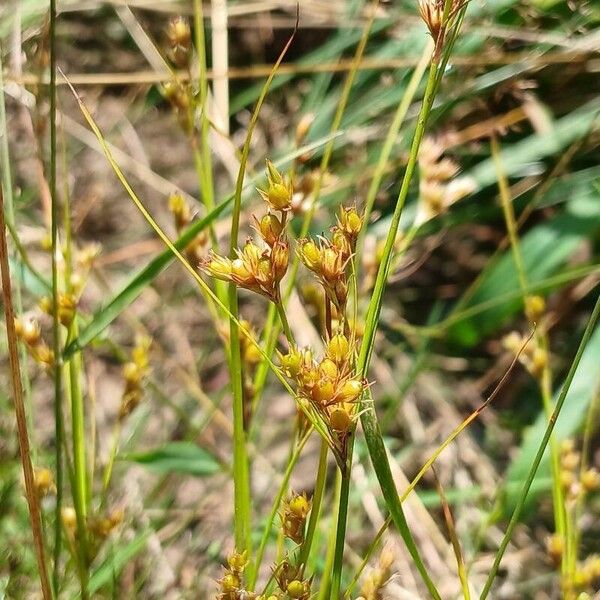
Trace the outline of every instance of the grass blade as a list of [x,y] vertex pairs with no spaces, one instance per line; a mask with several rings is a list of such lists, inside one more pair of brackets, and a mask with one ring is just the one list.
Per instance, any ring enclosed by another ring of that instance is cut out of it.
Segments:
[[545,430],[544,434],[519,495],[512,515],[494,560],[492,567],[480,596],[480,600],[485,600],[489,594],[491,588],[498,571],[501,561],[517,524],[531,486],[543,457],[556,423],[564,404],[571,384],[575,376],[585,349],[591,337],[600,313],[600,294],[586,327],[575,357],[572,363],[550,419]]

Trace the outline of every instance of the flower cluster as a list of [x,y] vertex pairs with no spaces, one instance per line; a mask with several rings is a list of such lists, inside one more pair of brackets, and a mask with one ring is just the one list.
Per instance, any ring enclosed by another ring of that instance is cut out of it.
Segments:
[[442,145],[430,138],[425,138],[421,145],[419,153],[419,169],[420,173],[419,192],[419,200],[415,222],[419,225],[443,213],[454,203],[473,192],[474,184],[469,178],[455,178],[459,170],[458,165],[451,159],[442,157],[444,149]]
[[233,553],[227,559],[228,564],[223,575],[218,581],[220,592],[217,596],[218,600],[240,600],[250,598],[255,598],[256,596],[244,590],[243,581],[244,572],[248,562],[247,552]]
[[311,503],[305,494],[294,494],[288,500],[284,501],[283,506],[280,512],[282,524],[283,535],[297,544],[301,544],[304,540],[304,534],[306,519],[311,509]]
[[119,414],[119,419],[122,421],[138,406],[142,399],[144,382],[149,372],[149,363],[148,352],[152,341],[146,337],[140,337],[137,341],[132,353],[131,360],[123,365],[123,375],[125,382],[125,388],[123,392]]
[[297,600],[309,600],[311,593],[311,581],[302,579],[300,567],[294,566],[285,559],[276,567],[274,575],[280,590],[286,594],[288,599]]
[[362,218],[357,212],[355,208],[347,208],[341,207],[337,225],[332,228],[331,240],[321,237],[316,241],[305,239],[300,241],[298,249],[298,255],[305,266],[316,275],[328,298],[340,312],[344,310],[346,304],[348,292],[348,266],[355,248],[357,238],[363,224]]
[[311,350],[305,349],[291,348],[287,354],[280,356],[281,365],[285,374],[296,382],[298,398],[309,403],[321,416],[332,434],[343,443],[347,433],[352,429],[357,417],[356,406],[366,386],[365,382],[354,375],[352,367],[352,358],[348,337],[338,332],[327,341],[325,357],[321,361],[316,361]]
[[[257,190],[269,207],[269,212],[260,219],[255,219],[255,229],[264,242],[263,248],[256,244],[252,238],[248,238],[243,248],[236,250],[236,256],[231,258],[218,255],[213,252],[200,265],[201,269],[209,275],[218,279],[235,283],[239,287],[250,290],[265,296],[273,302],[280,302],[280,283],[287,271],[289,260],[289,244],[285,236],[287,214],[290,209],[293,191],[290,183],[286,181],[271,162],[267,160],[268,188]],[[273,214],[272,210],[280,214]]]
[[380,554],[378,567],[369,573],[361,587],[361,596],[356,600],[381,600],[383,597],[383,589],[390,579],[392,573],[391,568],[394,561],[394,555],[390,547],[385,546]]
[[41,328],[39,322],[34,319],[29,319],[23,320],[15,318],[14,324],[17,337],[24,343],[29,353],[35,361],[44,366],[44,368],[49,369],[54,365],[54,354],[41,336]]

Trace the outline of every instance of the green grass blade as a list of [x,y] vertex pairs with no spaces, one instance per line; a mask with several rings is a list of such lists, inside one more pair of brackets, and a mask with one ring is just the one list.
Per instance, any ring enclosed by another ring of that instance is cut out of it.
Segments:
[[480,600],[487,598],[499,568],[502,559],[519,519],[522,510],[551,436],[568,394],[569,389],[577,371],[586,347],[591,338],[600,313],[600,295],[599,295],[585,330],[575,357],[572,363],[558,398],[554,409],[527,475],[525,482],[520,492],[512,515],[494,560],[492,567],[480,596]]

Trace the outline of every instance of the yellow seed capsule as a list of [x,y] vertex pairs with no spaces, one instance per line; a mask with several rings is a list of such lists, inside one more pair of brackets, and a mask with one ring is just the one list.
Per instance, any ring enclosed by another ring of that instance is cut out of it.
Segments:
[[300,258],[307,268],[313,271],[320,271],[322,259],[321,251],[317,245],[311,241],[306,241],[301,244],[299,252],[300,254]]
[[306,496],[304,494],[293,497],[289,502],[289,508],[290,512],[294,514],[297,518],[302,519],[306,518],[307,515],[310,510],[310,503]]
[[67,328],[72,322],[75,315],[76,308],[77,302],[76,298],[71,294],[64,294],[59,297],[58,308],[58,317],[60,322]]
[[34,483],[38,496],[43,497],[56,490],[52,472],[46,468],[36,468],[34,474]]
[[291,348],[289,353],[280,357],[281,366],[286,375],[289,377],[295,378],[298,374],[302,366],[303,362],[303,358],[301,352],[295,348]]
[[553,563],[557,565],[560,564],[564,550],[564,542],[563,537],[557,534],[552,534],[554,535],[549,536],[546,542],[546,548],[549,555]]
[[582,473],[581,478],[581,484],[586,491],[595,491],[600,489],[600,475],[596,469],[590,468]]
[[280,237],[283,230],[283,224],[276,216],[270,213],[268,213],[262,217],[258,223],[258,230],[261,236],[269,246],[273,246]]
[[335,394],[335,388],[333,382],[329,379],[322,379],[315,384],[312,390],[312,397],[314,401],[320,404],[326,404],[330,402],[333,398]]
[[242,283],[248,281],[252,275],[245,263],[242,259],[236,259],[231,262],[231,271],[234,276]]
[[234,592],[238,591],[241,582],[239,578],[236,574],[232,573],[226,573],[219,581],[221,588],[222,592]]
[[271,254],[271,260],[275,281],[278,282],[283,278],[287,270],[289,261],[289,248],[287,242],[277,241],[273,246]]
[[351,417],[345,408],[335,408],[331,413],[329,420],[329,424],[331,428],[335,431],[342,432],[346,432],[349,428],[352,422]]
[[356,239],[362,228],[363,220],[354,207],[348,208],[342,208],[340,210],[340,214],[339,221],[341,230],[351,239]]
[[255,263],[259,261],[263,254],[263,253],[259,246],[258,246],[251,241],[248,241],[244,246],[241,258],[251,264]]
[[298,600],[303,598],[307,592],[306,586],[304,582],[297,580],[293,580],[287,585],[286,592],[291,599]]
[[235,553],[231,554],[228,558],[228,564],[230,569],[235,573],[242,573],[247,565],[248,560],[247,555],[247,551],[240,553]]
[[336,334],[328,341],[326,351],[328,357],[339,365],[348,361],[349,357],[349,342],[345,335],[341,334]]
[[76,513],[73,507],[63,507],[61,510],[61,520],[65,528],[70,531],[74,530],[76,526]]
[[51,298],[47,296],[44,296],[39,300],[38,305],[41,310],[45,313],[49,315],[52,315],[53,311],[53,302]]
[[205,269],[212,277],[226,281],[230,280],[232,272],[232,261],[227,258],[219,256],[213,256],[208,262]]
[[41,329],[39,323],[34,320],[30,319],[22,322],[20,327],[16,325],[17,332],[20,332],[20,336],[28,345],[33,346],[39,343],[41,336]]
[[539,295],[533,295],[525,297],[525,313],[527,317],[530,321],[538,321],[543,314],[545,310],[545,301],[543,297]]
[[354,379],[350,379],[344,383],[342,387],[337,396],[337,400],[341,402],[345,402],[350,403],[358,399],[362,392],[364,387],[362,382]]
[[319,365],[319,370],[322,375],[331,379],[331,380],[335,380],[338,376],[339,371],[337,366],[335,362],[328,358],[324,358]]

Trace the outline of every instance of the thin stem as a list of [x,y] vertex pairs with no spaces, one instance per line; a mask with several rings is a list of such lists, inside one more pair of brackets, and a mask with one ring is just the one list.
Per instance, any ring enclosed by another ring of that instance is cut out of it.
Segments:
[[57,252],[58,246],[58,226],[59,216],[56,177],[57,168],[56,159],[56,20],[56,0],[50,0],[50,116],[50,171],[49,175],[51,200],[52,295],[53,316],[52,329],[54,360],[53,372],[54,390],[55,454],[56,486],[57,490],[55,509],[54,538],[54,549],[53,554],[54,560],[52,582],[56,597],[60,586],[60,562],[62,538],[61,523],[61,516],[63,485],[63,462],[62,455],[64,440],[64,424],[62,406],[62,379],[61,334],[57,311],[59,296]]
[[[426,125],[434,100],[439,62],[437,47],[433,55],[426,89],[417,124],[405,173],[386,240],[383,256],[377,275],[372,297],[367,311],[366,326],[358,360],[358,371],[362,376],[366,377],[374,345],[384,291],[389,274],[392,258],[393,248],[405,202],[408,195],[410,183],[416,167],[419,147],[424,134]],[[421,558],[405,518],[391,472],[379,425],[373,408],[362,412],[361,421],[372,462],[375,468],[384,497],[397,527],[417,568],[431,595],[438,600],[440,596]]]
[[[69,382],[71,405],[71,429],[74,477],[73,498],[77,522],[77,549],[80,563],[79,568],[82,597],[87,599],[88,568],[87,535],[86,519],[87,515],[88,490],[86,454],[85,421],[85,413],[83,396],[81,388],[81,352],[76,352],[68,363]],[[75,315],[69,329],[68,340],[76,338],[78,331],[77,318]]]
[[588,322],[581,341],[558,398],[553,412],[547,426],[543,437],[517,501],[512,515],[498,550],[481,594],[479,600],[485,600],[489,593],[500,566],[501,561],[511,539],[514,530],[518,522],[530,488],[534,479],[554,429],[557,420],[563,407],[566,397],[586,347],[593,332],[600,313],[600,296],[598,296],[595,306]]
[[281,301],[276,301],[275,305],[283,330],[289,345],[292,346],[294,343],[294,339],[285,310]]
[[44,600],[51,600],[52,596],[46,565],[41,516],[35,484],[30,452],[29,441],[18,354],[18,347],[14,321],[15,317],[13,308],[4,215],[4,205],[2,189],[0,186],[0,262],[2,285],[2,292],[5,314],[12,388],[14,400],[19,445],[32,532],[42,592]]
[[327,467],[328,445],[326,441],[322,439],[321,442],[317,475],[312,501],[310,516],[305,538],[301,548],[297,564],[301,567],[303,573],[308,562],[316,528],[319,520],[321,507],[326,481]]
[[346,530],[351,476],[352,448],[350,447],[344,472],[341,473],[341,485],[338,505],[338,509],[334,557],[332,573],[330,597],[331,600],[338,600],[340,591]]
[[[243,388],[240,349],[240,333],[238,323],[238,301],[236,284],[231,283],[228,288],[228,307],[230,315],[230,370],[232,382],[234,429],[234,459],[235,523],[235,539],[238,552],[250,548],[250,497],[246,435],[243,420]],[[235,258],[238,239],[243,184],[253,131],[256,125],[261,107],[268,92],[272,80],[296,33],[297,25],[278,58],[261,92],[249,124],[242,152],[235,190],[233,203],[229,253],[230,257]]]

